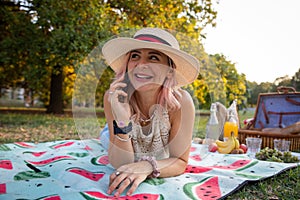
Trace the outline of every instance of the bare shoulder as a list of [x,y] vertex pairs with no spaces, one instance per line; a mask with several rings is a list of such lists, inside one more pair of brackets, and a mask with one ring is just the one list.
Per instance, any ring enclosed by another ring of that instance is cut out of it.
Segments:
[[191,96],[186,90],[180,89],[179,88],[179,92],[181,96],[180,96],[178,100],[183,107],[188,106],[194,105],[193,100]]
[[194,111],[195,109],[193,100],[191,96],[186,90],[180,89],[178,91],[180,95],[177,99],[181,106],[180,109],[174,110],[169,113],[171,118],[171,120],[173,120],[177,118],[181,118],[181,115],[184,113],[188,113],[192,115],[194,114]]

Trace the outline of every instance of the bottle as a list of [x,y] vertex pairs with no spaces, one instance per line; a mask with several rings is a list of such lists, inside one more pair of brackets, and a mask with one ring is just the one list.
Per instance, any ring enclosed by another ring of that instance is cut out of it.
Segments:
[[224,130],[224,141],[225,141],[230,137],[232,132],[234,133],[234,137],[238,138],[238,126],[237,122],[234,117],[233,111],[231,110],[229,110],[229,117],[227,121],[225,122],[223,130]]
[[210,113],[210,117],[208,122],[206,126],[206,135],[205,142],[206,144],[210,144],[212,143],[219,138],[220,133],[218,120],[217,117],[217,111],[216,104],[214,103],[211,104]]

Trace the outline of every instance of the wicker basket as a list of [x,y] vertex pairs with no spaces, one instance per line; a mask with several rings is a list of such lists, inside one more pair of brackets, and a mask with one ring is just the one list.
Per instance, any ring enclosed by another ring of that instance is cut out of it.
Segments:
[[259,94],[256,109],[254,118],[251,123],[247,125],[248,129],[239,129],[239,139],[241,143],[245,143],[245,139],[248,137],[258,137],[262,138],[262,148],[267,147],[274,148],[273,139],[282,139],[291,141],[290,148],[291,151],[300,151],[300,133],[296,134],[282,134],[269,131],[270,132],[264,132],[260,130],[267,128],[280,128],[289,126],[294,124],[300,121],[300,93],[291,87],[277,87],[277,93],[267,93]]
[[281,139],[291,141],[290,147],[290,151],[295,151],[299,152],[300,150],[300,134],[281,134],[269,132],[263,132],[259,130],[248,130],[240,129],[239,131],[239,135],[238,135],[240,143],[242,143],[246,144],[246,138],[249,137],[258,137],[262,138],[262,148],[263,148],[267,147],[274,148],[273,140],[276,139]]

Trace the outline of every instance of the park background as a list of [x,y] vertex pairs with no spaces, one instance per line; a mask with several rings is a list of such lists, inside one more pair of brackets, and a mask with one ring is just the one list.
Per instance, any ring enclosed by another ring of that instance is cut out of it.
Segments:
[[[72,119],[72,99],[76,77],[82,66],[89,66],[98,80],[96,91],[90,91],[88,87],[82,89],[82,95],[77,105],[87,108],[96,108],[97,113],[101,113],[103,95],[113,77],[113,71],[102,62],[98,65],[93,64],[90,55],[107,40],[117,35],[143,27],[158,27],[173,30],[182,48],[192,54],[200,60],[202,65],[200,74],[196,81],[184,88],[191,94],[200,113],[207,113],[211,102],[219,101],[227,107],[236,98],[242,119],[252,117],[259,93],[265,93],[276,92],[276,88],[280,86],[290,86],[300,91],[300,70],[296,71],[293,76],[280,76],[272,82],[258,82],[247,80],[247,74],[239,73],[236,67],[236,60],[230,60],[224,53],[211,54],[207,53],[203,45],[207,36],[204,28],[217,26],[218,12],[216,8],[219,1],[213,0],[191,1],[177,1],[163,0],[159,1],[139,0],[132,1],[98,0],[83,1],[79,0],[0,0],[0,105],[1,109],[0,122],[0,134],[1,142],[28,141],[39,142],[63,139],[80,139]],[[299,167],[275,178],[245,187],[231,199],[266,199],[270,197],[274,199],[292,199],[300,197],[300,187],[298,179],[300,171]],[[204,130],[207,118],[203,117],[202,123],[195,127]],[[95,93],[95,99],[85,98],[84,94]],[[104,125],[105,121],[100,115],[99,120],[100,126]],[[291,188],[296,193],[290,193]],[[86,82],[90,81],[87,75]]]

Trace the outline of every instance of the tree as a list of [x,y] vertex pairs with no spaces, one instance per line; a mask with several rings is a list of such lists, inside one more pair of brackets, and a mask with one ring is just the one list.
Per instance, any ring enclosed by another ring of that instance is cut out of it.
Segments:
[[[1,38],[1,50],[6,53],[0,54],[0,71],[13,65],[13,69],[21,74],[13,74],[9,76],[14,80],[20,79],[25,82],[27,86],[33,90],[42,97],[45,103],[48,104],[47,112],[52,113],[63,113],[63,107],[64,89],[72,90],[72,88],[63,84],[71,84],[71,81],[66,76],[71,75],[69,68],[74,68],[73,72],[77,72],[77,67],[73,64],[82,62],[89,52],[112,33],[116,34],[120,33],[124,30],[148,26],[152,27],[155,26],[183,32],[189,37],[194,39],[200,47],[200,41],[199,39],[202,28],[209,24],[214,25],[216,16],[213,6],[212,0],[173,1],[169,0],[158,1],[138,0],[134,1],[130,0],[125,1],[109,0],[102,1],[94,0],[89,1],[71,0],[56,1],[56,0],[16,0],[6,2],[1,10],[5,18],[3,18],[7,29],[0,30],[9,30],[7,34]],[[6,51],[10,46],[11,50]]]
[[295,89],[296,91],[300,91],[300,67],[299,69],[292,78],[292,85]]

